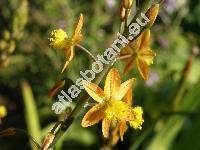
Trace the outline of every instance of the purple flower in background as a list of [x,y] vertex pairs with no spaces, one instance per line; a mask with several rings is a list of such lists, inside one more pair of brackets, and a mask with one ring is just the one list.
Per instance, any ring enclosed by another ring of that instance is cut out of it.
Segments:
[[115,0],[106,0],[106,5],[107,3],[108,8],[113,8],[115,6],[116,2]]
[[176,7],[176,1],[172,0],[165,0],[165,9],[166,9],[168,13],[173,13],[175,11]]
[[58,28],[60,28],[65,29],[66,27],[66,21],[64,20],[59,20],[58,23]]
[[151,87],[159,81],[159,77],[157,72],[153,71],[151,73],[150,71],[149,78],[146,82],[146,86]]
[[186,3],[186,0],[165,0],[165,8],[168,13],[172,13],[178,9]]

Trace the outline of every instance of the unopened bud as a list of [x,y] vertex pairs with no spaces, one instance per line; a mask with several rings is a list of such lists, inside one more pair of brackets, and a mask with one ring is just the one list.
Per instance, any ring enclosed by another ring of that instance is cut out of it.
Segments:
[[150,28],[150,26],[151,28],[154,23],[158,14],[159,10],[159,4],[155,4],[151,6],[147,12],[146,15],[150,21],[147,26],[148,27]]
[[119,14],[120,15],[120,19],[122,22],[126,20],[126,9],[125,8],[121,6]]
[[132,7],[133,0],[122,0],[122,4],[124,8],[129,9],[131,9],[131,5]]

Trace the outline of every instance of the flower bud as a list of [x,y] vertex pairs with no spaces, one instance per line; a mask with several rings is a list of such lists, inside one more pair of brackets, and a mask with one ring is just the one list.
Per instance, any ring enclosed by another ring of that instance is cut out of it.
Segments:
[[131,9],[131,5],[132,7],[133,0],[122,0],[122,4],[124,8],[129,9]]
[[121,22],[122,22],[126,20],[126,9],[125,8],[121,6],[119,14]]
[[151,28],[154,23],[158,14],[159,10],[159,4],[155,4],[151,6],[147,12],[146,15],[149,19],[150,21],[147,26],[148,27],[150,28],[150,26]]

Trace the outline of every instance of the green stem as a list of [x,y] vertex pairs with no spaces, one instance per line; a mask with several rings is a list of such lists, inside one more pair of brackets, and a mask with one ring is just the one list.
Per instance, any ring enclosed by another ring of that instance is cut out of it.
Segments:
[[87,49],[83,46],[79,44],[75,45],[81,50],[87,54],[95,63],[96,59],[92,53]]
[[125,26],[125,22],[123,20],[120,24],[120,31],[119,29],[120,34],[123,34]]

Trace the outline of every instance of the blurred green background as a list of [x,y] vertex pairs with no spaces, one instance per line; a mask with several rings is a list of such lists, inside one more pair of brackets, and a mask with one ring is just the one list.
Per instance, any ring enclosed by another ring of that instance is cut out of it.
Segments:
[[[79,71],[88,69],[92,62],[83,52],[76,51],[76,57],[70,64],[63,75],[59,75],[61,69],[64,61],[63,53],[54,49],[49,46],[48,39],[52,30],[57,28],[61,28],[72,34],[74,23],[81,12],[84,14],[84,23],[83,32],[84,38],[82,45],[89,49],[95,55],[100,54],[112,43],[119,28],[119,19],[118,15],[119,5],[119,0],[28,0],[0,0],[0,105],[7,107],[7,116],[3,118],[0,127],[1,130],[11,127],[21,128],[27,131],[39,142],[44,138],[58,118],[51,109],[52,104],[58,99],[51,100],[47,97],[48,92],[59,78],[69,78],[74,81],[79,77]],[[142,131],[136,131],[129,128],[124,137],[124,142],[120,142],[112,149],[149,150],[200,150],[200,122],[199,118],[200,112],[200,61],[199,57],[200,35],[200,0],[166,0],[161,6],[158,19],[152,29],[152,48],[157,54],[153,65],[151,66],[150,77],[147,83],[143,81],[136,70],[132,71],[128,76],[123,76],[123,81],[133,76],[137,77],[137,83],[133,91],[134,97],[134,105],[141,105],[144,109],[144,122]],[[87,128],[81,127],[80,123],[83,116],[87,110],[83,108],[83,113],[73,124],[56,146],[56,149],[99,149],[102,145],[102,136],[100,124]],[[29,139],[23,134],[12,137],[0,138],[0,150],[9,150],[18,149],[23,150],[30,149]],[[125,63],[119,62],[115,65],[122,73]],[[138,0],[139,4],[146,0]],[[76,101],[72,103],[75,105]],[[104,81],[100,84],[103,85]]]

